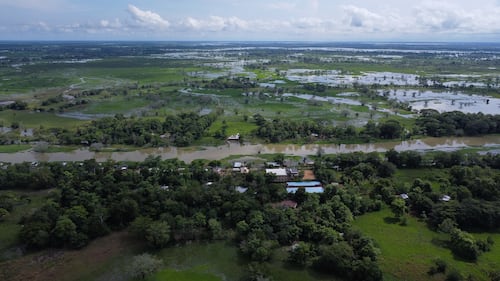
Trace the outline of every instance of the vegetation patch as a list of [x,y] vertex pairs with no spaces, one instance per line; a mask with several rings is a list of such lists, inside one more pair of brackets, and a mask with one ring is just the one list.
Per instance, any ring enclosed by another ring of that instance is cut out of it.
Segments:
[[14,153],[22,151],[25,151],[32,148],[32,146],[30,145],[0,145],[0,153]]

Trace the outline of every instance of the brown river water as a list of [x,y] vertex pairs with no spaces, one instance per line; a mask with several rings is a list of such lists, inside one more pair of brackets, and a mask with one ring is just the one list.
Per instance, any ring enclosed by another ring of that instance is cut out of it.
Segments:
[[219,160],[232,155],[251,155],[281,153],[286,155],[301,156],[315,155],[319,152],[325,154],[346,153],[358,151],[363,152],[383,152],[393,148],[398,151],[414,150],[419,151],[427,151],[431,150],[448,151],[471,147],[500,148],[500,136],[484,136],[486,137],[440,138],[429,138],[414,140],[365,144],[309,144],[305,145],[287,144],[244,144],[232,143],[215,147],[180,148],[172,147],[139,149],[134,151],[122,152],[97,152],[89,151],[86,147],[71,152],[51,153],[40,153],[29,150],[15,153],[0,153],[0,162],[20,163],[36,161],[40,162],[47,161],[53,162],[58,161],[80,161],[94,159],[101,162],[109,159],[117,161],[143,161],[149,156],[159,156],[163,159],[177,158],[186,162],[190,162],[197,159]]

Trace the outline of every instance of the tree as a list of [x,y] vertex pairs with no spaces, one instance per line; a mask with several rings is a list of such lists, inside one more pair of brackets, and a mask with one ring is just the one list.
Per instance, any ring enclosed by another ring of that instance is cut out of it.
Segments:
[[396,167],[393,163],[386,161],[384,161],[377,166],[377,173],[379,177],[386,178],[390,178],[396,171]]
[[396,218],[399,218],[403,216],[407,213],[407,209],[406,202],[401,198],[397,198],[393,200],[390,207]]
[[351,246],[345,241],[341,241],[332,245],[323,247],[320,250],[320,255],[318,259],[314,262],[314,267],[319,270],[324,272],[328,272],[337,274],[341,276],[347,276],[351,270],[351,264],[355,256],[354,252]]
[[402,128],[399,122],[395,120],[389,120],[385,122],[380,124],[378,128],[380,132],[380,137],[386,139],[391,139],[398,138],[400,137],[402,132]]
[[221,239],[225,238],[225,234],[223,230],[220,222],[216,219],[209,219],[208,222],[208,228],[212,239],[216,240]]
[[166,246],[170,240],[170,227],[168,223],[167,222],[159,221],[154,221],[146,230],[145,237],[149,244],[154,247],[157,248],[162,248]]
[[138,217],[131,223],[130,228],[130,232],[134,234],[135,236],[140,237],[145,237],[147,232],[147,230],[153,222],[152,218],[141,216],[139,217]]
[[149,254],[145,253],[134,257],[132,263],[130,267],[130,273],[133,278],[144,279],[155,272],[160,268],[162,264],[162,260],[159,259]]
[[33,222],[25,225],[21,230],[19,234],[20,240],[27,244],[28,248],[35,249],[40,249],[46,247],[49,243],[50,233],[49,235],[50,225],[40,222]]
[[451,234],[457,227],[457,223],[453,220],[449,218],[445,218],[442,223],[438,225],[438,229],[439,231],[444,233]]
[[457,228],[451,231],[451,236],[450,245],[452,250],[454,254],[462,258],[473,261],[476,261],[480,254],[480,251],[478,246],[472,235],[468,233]]
[[0,222],[4,221],[9,215],[9,211],[5,210],[7,209],[1,208],[0,209]]
[[352,267],[352,271],[349,277],[350,280],[377,281],[383,280],[383,275],[381,270],[376,262],[367,257],[363,257],[362,259],[354,261]]
[[70,246],[76,248],[80,248],[87,244],[89,238],[83,233],[77,232],[77,227],[73,221],[69,217],[65,216],[60,216],[56,223],[54,229],[52,229],[51,236],[53,243],[57,246]]
[[309,260],[313,257],[314,253],[310,244],[304,242],[300,242],[298,243],[293,245],[289,252],[288,261],[289,262],[295,265],[302,266],[306,266],[309,262]]

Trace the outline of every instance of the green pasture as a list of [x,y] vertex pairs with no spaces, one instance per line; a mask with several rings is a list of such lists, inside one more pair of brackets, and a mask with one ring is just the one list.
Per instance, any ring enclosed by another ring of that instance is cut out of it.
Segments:
[[166,248],[156,253],[158,257],[162,258],[167,269],[171,270],[186,271],[188,275],[192,273],[213,275],[218,276],[223,278],[213,280],[238,280],[243,277],[244,265],[247,263],[239,258],[237,247],[224,242],[206,243],[198,242]]
[[10,126],[14,122],[18,122],[22,128],[40,128],[41,125],[44,128],[63,128],[68,129],[73,128],[86,122],[72,118],[60,117],[52,113],[43,112],[21,111],[5,110],[0,112],[0,125],[3,121],[4,126]]
[[14,153],[27,150],[33,147],[30,145],[0,145],[0,153]]
[[186,77],[188,72],[204,70],[204,67],[194,67],[194,62],[173,60],[156,59],[142,58],[138,57],[136,58],[114,58],[97,61],[85,64],[79,67],[78,72],[83,76],[113,78],[118,78],[133,81],[137,81],[140,83],[170,82],[181,82]]
[[424,168],[419,169],[397,169],[394,177],[396,183],[407,183],[411,185],[415,179],[419,179],[430,182],[432,187],[435,192],[440,192],[440,186],[439,179],[447,179],[448,177],[447,169],[438,169],[434,168],[430,169]]
[[58,87],[68,86],[74,83],[78,83],[79,79],[76,77],[68,77],[64,75],[64,71],[59,69],[54,68],[47,72],[34,72],[23,70],[19,72],[15,71],[5,73],[0,73],[1,81],[0,94],[9,94],[30,92],[34,92],[40,89]]
[[[166,269],[158,273],[148,280],[152,281],[161,280],[216,280],[239,281],[247,274],[248,266],[248,261],[240,257],[236,246],[225,242],[215,242],[209,243],[196,242],[164,249],[157,253],[157,256],[163,259]],[[288,247],[276,249],[272,261],[260,265],[272,280],[279,281],[327,280],[331,281],[340,280],[330,275],[319,274],[311,270],[289,266],[285,261],[288,255]],[[172,279],[165,278],[172,277]]]
[[247,121],[244,121],[241,116],[231,116],[227,117],[221,117],[216,121],[212,124],[208,131],[209,136],[213,136],[216,132],[220,131],[223,125],[223,120],[226,121],[226,127],[227,125],[226,133],[228,136],[233,135],[238,133],[243,136],[247,136],[251,135],[254,130],[257,129],[257,125],[253,121],[253,117],[249,116]]
[[178,271],[169,269],[165,269],[155,274],[151,277],[146,280],[153,281],[162,281],[167,280],[186,281],[221,281],[222,279],[216,276],[211,274],[205,273],[203,271],[199,272],[197,271],[203,269],[195,269],[183,271]]
[[128,113],[136,109],[143,108],[150,104],[150,101],[145,100],[144,98],[136,97],[131,97],[115,96],[108,99],[100,101],[95,100],[82,111],[83,113],[88,114],[107,114]]
[[491,251],[480,256],[476,263],[466,262],[455,258],[450,250],[441,245],[448,239],[447,235],[429,230],[424,222],[420,221],[413,217],[408,217],[408,226],[402,226],[398,223],[394,223],[393,215],[390,209],[386,208],[378,212],[366,214],[357,218],[354,222],[354,226],[358,228],[365,234],[375,240],[381,251],[379,258],[379,263],[384,274],[385,280],[406,280],[410,281],[431,280],[444,280],[445,276],[441,274],[430,277],[427,273],[435,259],[441,259],[447,262],[449,269],[455,269],[465,276],[472,275],[475,281],[489,280],[488,273],[494,270],[500,270],[500,233],[488,233],[474,234],[475,237],[484,239],[489,235],[494,239],[495,243]]

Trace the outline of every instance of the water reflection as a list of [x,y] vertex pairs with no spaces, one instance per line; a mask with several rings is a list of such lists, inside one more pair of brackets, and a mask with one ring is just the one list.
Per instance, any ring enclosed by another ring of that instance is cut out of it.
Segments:
[[95,159],[100,162],[108,160],[123,161],[143,161],[149,156],[159,156],[163,159],[169,159],[176,158],[188,162],[198,159],[218,160],[234,155],[255,155],[262,154],[283,153],[287,155],[302,156],[314,155],[318,153],[329,154],[355,152],[383,152],[393,148],[398,151],[413,150],[422,151],[433,150],[448,151],[470,147],[500,147],[500,136],[488,136],[484,137],[444,138],[430,138],[415,140],[366,144],[308,144],[304,145],[284,144],[243,144],[233,143],[215,147],[181,148],[172,147],[158,148],[148,148],[125,152],[97,152],[89,151],[86,147],[70,152],[46,153],[39,153],[32,151],[28,151],[6,154],[0,154],[0,161],[14,163],[40,161],[48,161],[52,162],[63,161],[82,161],[90,159]]

